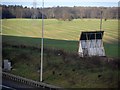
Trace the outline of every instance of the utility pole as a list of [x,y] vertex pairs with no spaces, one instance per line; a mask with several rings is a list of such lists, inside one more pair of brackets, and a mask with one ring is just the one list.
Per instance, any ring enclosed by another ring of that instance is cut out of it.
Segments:
[[[0,34],[2,37],[2,13],[0,11]],[[1,7],[0,6],[0,8],[1,8]]]
[[101,10],[100,16],[101,14],[100,19],[101,17],[100,26],[100,32],[102,29],[102,17],[103,11]]
[[42,0],[42,33],[41,46],[41,65],[40,76],[40,80],[42,83],[43,79],[42,77],[43,75],[43,46],[44,34],[44,0]]

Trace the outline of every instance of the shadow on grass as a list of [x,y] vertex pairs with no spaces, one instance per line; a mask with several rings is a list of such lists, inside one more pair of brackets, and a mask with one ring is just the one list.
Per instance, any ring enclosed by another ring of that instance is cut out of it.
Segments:
[[[48,48],[59,49],[69,52],[73,52],[77,53],[78,49],[79,41],[62,40],[52,39],[44,38],[44,48]],[[41,44],[41,38],[24,37],[20,36],[13,36],[3,35],[2,38],[2,42],[4,46],[4,44],[15,45],[23,45],[33,47],[31,46],[35,47],[40,48]],[[118,52],[118,51],[120,48],[117,43],[112,43],[114,44],[105,43],[104,41],[105,53],[106,51],[106,56],[113,57],[119,57]]]

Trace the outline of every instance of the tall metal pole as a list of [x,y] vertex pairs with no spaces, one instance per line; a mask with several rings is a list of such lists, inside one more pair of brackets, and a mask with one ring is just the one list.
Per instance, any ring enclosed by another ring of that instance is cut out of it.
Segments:
[[[0,72],[2,72],[2,9],[0,12]],[[1,78],[0,83],[1,85],[2,83],[2,73],[0,73],[0,80]],[[0,7],[1,9],[3,8],[1,7]],[[0,4],[2,4],[1,2]]]
[[100,19],[101,17],[100,26],[100,32],[102,29],[102,17],[103,11],[101,9],[101,15]]
[[41,73],[40,78],[41,83],[43,80],[42,78],[43,74],[43,45],[44,33],[44,0],[42,0],[42,33],[41,46],[41,69],[40,73],[41,71],[40,75]]

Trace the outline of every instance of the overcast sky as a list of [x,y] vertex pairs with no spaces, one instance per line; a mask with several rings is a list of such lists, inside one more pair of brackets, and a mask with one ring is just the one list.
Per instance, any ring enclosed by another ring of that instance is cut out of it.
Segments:
[[[61,6],[96,6],[100,7],[101,6],[108,7],[112,7],[116,6],[117,8],[119,0],[44,0],[45,5],[45,7]],[[25,6],[32,7],[32,5],[33,1],[36,1],[37,3],[37,7],[41,7],[42,5],[42,3],[41,3],[43,0],[0,0],[2,4],[9,5],[20,5]]]
[[[44,0],[46,2],[119,2],[119,0]],[[33,2],[34,1],[41,2],[42,0],[0,0],[0,1],[5,2]]]

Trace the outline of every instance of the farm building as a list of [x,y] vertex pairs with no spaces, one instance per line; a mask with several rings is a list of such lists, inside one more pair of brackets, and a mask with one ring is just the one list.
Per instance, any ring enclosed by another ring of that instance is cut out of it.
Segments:
[[82,32],[80,37],[79,46],[78,52],[79,56],[83,57],[86,56],[105,56],[105,52],[102,39],[104,32],[105,31],[92,31],[90,32]]

